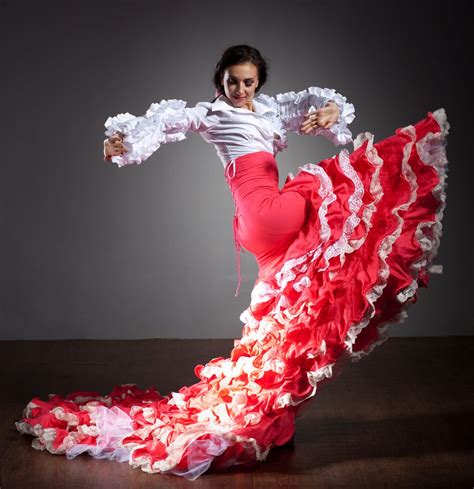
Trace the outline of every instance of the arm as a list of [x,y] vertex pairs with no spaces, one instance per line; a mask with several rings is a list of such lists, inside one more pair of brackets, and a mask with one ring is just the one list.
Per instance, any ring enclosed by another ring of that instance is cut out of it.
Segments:
[[210,121],[207,117],[208,108],[206,102],[202,102],[191,108],[185,108],[186,101],[173,99],[151,104],[144,116],[135,116],[129,113],[121,113],[113,117],[109,117],[105,123],[106,130],[105,135],[109,138],[117,134],[121,136],[126,152],[119,155],[104,158],[116,163],[119,167],[130,164],[138,164],[144,161],[159,148],[162,144],[180,141],[186,138],[186,132],[201,132],[207,130],[210,125]]
[[[336,145],[346,144],[352,140],[352,133],[347,127],[355,118],[353,105],[346,102],[346,98],[332,89],[313,87],[307,89],[296,93],[294,91],[277,94],[276,99],[280,117],[287,131],[294,132],[299,134],[322,135],[331,141]],[[337,119],[331,124],[324,124],[325,127],[318,126],[308,131],[304,130],[309,126],[305,124],[312,112],[317,112],[317,114],[334,114],[337,108]]]

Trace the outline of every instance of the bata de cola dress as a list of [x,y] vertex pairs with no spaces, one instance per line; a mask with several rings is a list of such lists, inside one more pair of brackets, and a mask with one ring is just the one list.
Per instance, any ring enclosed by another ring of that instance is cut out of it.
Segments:
[[[233,107],[222,94],[215,102],[202,102],[188,109],[183,100],[165,100],[151,105],[144,117],[122,114],[106,120],[106,136],[122,131],[128,152],[111,160],[120,166],[142,162],[164,143],[184,140],[187,131],[199,132],[206,141],[213,143],[224,165],[224,174],[235,201],[234,229],[237,254],[242,246],[256,257],[259,271],[248,308],[239,316],[245,326],[228,357],[218,357],[194,368],[198,381],[166,396],[153,387],[142,390],[135,384],[117,385],[107,396],[96,392],[74,392],[64,396],[51,393],[48,400],[31,399],[16,426],[21,433],[33,435],[32,447],[73,458],[84,451],[94,457],[120,461],[150,473],[172,473],[193,480],[210,468],[218,470],[264,460],[272,447],[288,443],[295,431],[295,417],[303,403],[315,395],[318,384],[339,372],[342,362],[359,360],[387,339],[387,324],[405,320],[407,307],[416,300],[418,286],[426,287],[431,273],[442,273],[441,266],[433,264],[439,246],[445,202],[447,165],[446,144],[449,127],[443,108],[429,113],[421,121],[396,130],[391,136],[376,143],[371,133],[360,133],[354,140],[347,126],[354,118],[354,106],[332,89],[311,87],[300,92],[281,93],[273,97],[261,94],[254,98],[254,111]],[[305,164],[279,188],[275,154],[286,147],[287,131],[297,132],[306,112],[324,106],[329,99],[339,106],[339,120],[330,129],[315,128],[311,135],[322,135],[340,146],[353,140],[354,150],[342,149],[339,154],[319,162]]]

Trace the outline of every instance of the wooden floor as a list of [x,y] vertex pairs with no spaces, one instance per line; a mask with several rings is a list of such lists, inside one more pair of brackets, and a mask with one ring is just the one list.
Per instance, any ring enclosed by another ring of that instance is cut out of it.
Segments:
[[77,390],[96,390],[107,394],[115,384],[136,383],[141,389],[155,384],[163,395],[195,380],[193,366],[218,356],[227,356],[232,347],[232,340],[160,340],[116,341],[79,340],[71,341],[0,341],[1,374],[0,383],[0,489],[80,489],[234,488],[416,488],[471,489],[474,485],[474,337],[450,337],[445,338],[391,338],[358,363],[347,365],[340,375],[321,385],[315,397],[305,405],[298,419],[294,446],[276,448],[271,451],[266,461],[253,468],[225,473],[206,473],[193,482],[171,475],[148,474],[125,463],[93,459],[86,453],[69,462],[65,457],[35,450],[30,445],[32,438],[17,432],[14,425],[28,401],[36,395],[45,399],[49,393],[65,393]]

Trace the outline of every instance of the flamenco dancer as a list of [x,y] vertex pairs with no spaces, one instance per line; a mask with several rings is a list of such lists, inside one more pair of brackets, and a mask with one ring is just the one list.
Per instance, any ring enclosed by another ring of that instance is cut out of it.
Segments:
[[[163,144],[183,140],[188,132],[197,132],[208,142],[214,144],[235,202],[234,229],[237,261],[241,246],[254,255],[259,267],[249,306],[239,317],[244,324],[241,339],[236,341],[228,357],[217,357],[194,369],[198,382],[164,396],[154,387],[142,390],[134,384],[117,385],[108,396],[95,392],[74,392],[64,396],[50,394],[48,401],[32,398],[15,427],[23,434],[33,435],[32,447],[73,458],[86,451],[93,457],[127,462],[149,473],[171,473],[193,480],[210,468],[220,470],[240,464],[248,465],[265,460],[271,448],[287,443],[293,437],[298,409],[316,394],[318,383],[331,378],[344,360],[358,361],[387,339],[387,324],[405,320],[407,307],[416,301],[418,287],[426,287],[431,273],[441,273],[441,266],[432,264],[439,248],[446,194],[446,141],[449,125],[442,107],[418,122],[395,130],[392,136],[377,142],[368,131],[353,139],[348,126],[354,119],[354,106],[333,89],[313,87],[270,96],[259,92],[267,80],[267,64],[258,50],[246,45],[229,46],[216,65],[213,79],[217,98],[188,108],[183,100],[165,100],[151,105],[143,117],[124,113],[106,119],[105,159],[120,166],[142,163]],[[325,137],[338,146],[353,142],[354,150],[342,149],[336,156],[300,167],[296,176],[289,174],[280,190],[275,155],[287,147],[287,132]]]

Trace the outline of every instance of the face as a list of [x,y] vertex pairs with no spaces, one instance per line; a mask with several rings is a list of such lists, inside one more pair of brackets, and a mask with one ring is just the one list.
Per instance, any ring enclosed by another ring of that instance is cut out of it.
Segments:
[[253,64],[251,62],[229,66],[225,71],[222,79],[222,83],[224,88],[225,94],[235,107],[251,107],[252,101],[254,97],[256,88],[258,87],[258,68]]

